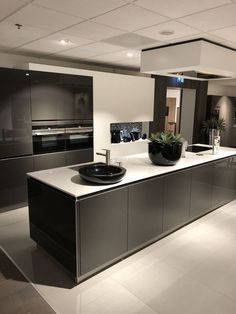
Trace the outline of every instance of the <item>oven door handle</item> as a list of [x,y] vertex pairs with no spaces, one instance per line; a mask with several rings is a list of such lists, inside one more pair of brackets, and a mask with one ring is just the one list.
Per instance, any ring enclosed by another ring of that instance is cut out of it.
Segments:
[[81,129],[74,130],[66,129],[66,134],[73,134],[92,133],[93,131],[93,129],[91,128],[83,128],[85,129],[79,128]]

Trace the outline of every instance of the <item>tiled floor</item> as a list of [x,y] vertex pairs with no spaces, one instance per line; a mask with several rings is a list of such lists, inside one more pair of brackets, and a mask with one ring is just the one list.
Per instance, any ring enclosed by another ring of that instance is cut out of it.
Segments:
[[29,237],[29,232],[27,208],[22,208],[11,212],[0,214],[0,243],[32,282],[38,291],[57,313],[64,314],[72,314],[76,313],[85,314],[113,314],[120,313],[125,314],[134,313],[147,314],[151,313],[166,314],[236,314],[236,200],[235,200],[150,246],[75,287],[72,282],[56,263],[38,249],[35,244]]

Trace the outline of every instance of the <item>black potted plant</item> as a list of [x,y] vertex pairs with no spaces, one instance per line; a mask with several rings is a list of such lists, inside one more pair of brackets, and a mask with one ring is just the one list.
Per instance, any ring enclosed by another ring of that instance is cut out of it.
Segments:
[[168,132],[159,132],[157,133],[151,133],[151,137],[149,138],[150,142],[148,143],[149,147],[149,157],[152,162],[153,163],[157,165],[167,165],[165,166],[175,165],[180,158],[181,157],[182,149],[182,145],[183,145],[180,134],[176,135],[172,133]]

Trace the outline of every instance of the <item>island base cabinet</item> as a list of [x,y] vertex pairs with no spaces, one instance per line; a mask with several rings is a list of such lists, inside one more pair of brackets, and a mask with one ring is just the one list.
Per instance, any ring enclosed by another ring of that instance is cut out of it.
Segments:
[[135,184],[129,187],[128,220],[128,250],[131,250],[135,248],[156,237],[162,233],[162,226],[163,204],[163,178],[156,178]]
[[236,173],[234,161],[234,157],[230,158],[229,158],[218,161],[214,163],[213,174],[213,181],[212,200],[212,204],[213,208],[216,208],[225,204],[231,201],[235,198],[236,180]]
[[195,166],[192,170],[192,174],[191,193],[190,214],[190,218],[196,218],[214,209],[212,206],[212,191],[213,169],[213,163],[209,163],[207,164],[196,167]]
[[128,197],[127,188],[122,188],[107,192],[81,200],[77,204],[77,209],[80,215],[77,215],[77,224],[79,227],[78,241],[80,244],[80,274],[83,275],[114,259],[127,252],[127,201]]
[[74,199],[50,187],[32,179],[28,179],[29,210],[30,228],[30,236],[39,246],[43,248],[71,273],[74,278],[77,278],[76,257],[76,238],[75,215],[75,203]]
[[191,181],[191,170],[187,170],[176,173],[170,174],[164,178],[164,200],[163,223],[163,232],[170,230],[182,225],[188,221],[190,214],[189,210],[190,206]]

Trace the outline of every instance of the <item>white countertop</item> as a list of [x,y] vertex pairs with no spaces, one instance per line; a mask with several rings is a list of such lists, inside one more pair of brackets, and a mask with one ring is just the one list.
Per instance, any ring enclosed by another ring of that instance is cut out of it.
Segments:
[[28,173],[28,176],[77,198],[81,197],[101,191],[131,183],[140,180],[153,177],[160,175],[167,174],[174,171],[183,169],[219,159],[236,155],[236,148],[221,147],[218,153],[214,155],[212,154],[212,150],[201,152],[201,156],[197,155],[196,153],[186,152],[186,157],[179,160],[175,166],[159,166],[152,164],[148,157],[148,153],[145,153],[127,156],[122,158],[122,166],[126,168],[127,170],[125,177],[118,183],[107,185],[96,185],[85,181],[78,175],[78,166],[82,165],[76,165],[39,171]]

